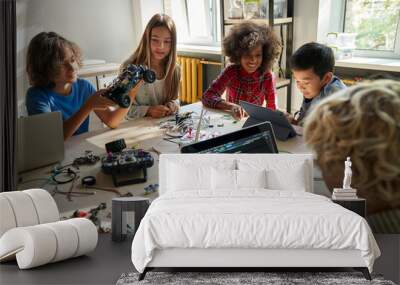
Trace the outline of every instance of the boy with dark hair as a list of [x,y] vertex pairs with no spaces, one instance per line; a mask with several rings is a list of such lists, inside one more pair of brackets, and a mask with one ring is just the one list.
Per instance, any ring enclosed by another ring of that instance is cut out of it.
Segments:
[[300,47],[292,56],[290,60],[290,64],[295,81],[298,88],[302,94],[304,99],[300,110],[296,112],[292,120],[294,124],[302,124],[303,119],[307,116],[312,108],[320,101],[338,90],[345,89],[346,87],[340,79],[333,74],[333,72],[335,61],[332,49],[322,44],[311,42]]

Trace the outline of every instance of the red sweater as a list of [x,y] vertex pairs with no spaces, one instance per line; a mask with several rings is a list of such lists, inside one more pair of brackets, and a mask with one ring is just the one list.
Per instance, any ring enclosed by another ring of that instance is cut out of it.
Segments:
[[267,108],[274,110],[276,109],[276,90],[274,74],[270,71],[267,71],[262,74],[258,71],[251,74],[247,73],[240,65],[233,64],[226,67],[218,77],[205,92],[202,97],[203,104],[207,107],[215,108],[216,104],[223,100],[221,96],[225,90],[227,91],[226,96],[228,102],[239,104],[239,100],[246,101],[258,105],[263,105],[265,99],[267,102]]

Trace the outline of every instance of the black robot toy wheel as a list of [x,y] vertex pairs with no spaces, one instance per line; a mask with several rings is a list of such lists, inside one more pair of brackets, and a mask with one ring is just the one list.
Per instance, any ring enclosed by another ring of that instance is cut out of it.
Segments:
[[156,75],[154,71],[148,69],[144,71],[143,77],[144,81],[148,83],[153,83],[156,79]]
[[121,96],[118,101],[119,106],[123,108],[128,108],[130,106],[131,100],[129,96],[127,95],[121,95]]

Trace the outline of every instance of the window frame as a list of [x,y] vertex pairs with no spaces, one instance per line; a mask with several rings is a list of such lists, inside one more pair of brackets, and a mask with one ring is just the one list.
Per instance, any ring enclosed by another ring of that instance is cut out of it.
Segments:
[[[368,50],[358,49],[356,48],[353,52],[353,56],[358,57],[362,57],[385,58],[400,58],[400,15],[397,23],[396,32],[394,46],[394,50],[392,51],[376,50]],[[342,0],[341,7],[342,5],[341,23],[341,32],[345,32],[346,11],[347,5],[347,1],[349,0]]]
[[[210,37],[190,37],[190,33],[187,39],[182,39],[182,37],[178,37],[178,45],[190,45],[209,46],[213,47],[220,46],[221,42],[220,37],[219,11],[220,7],[220,0],[206,0],[207,4],[205,6],[205,14],[208,15],[208,19],[209,23],[207,28],[210,32]],[[189,16],[187,11],[188,9],[187,0],[181,0],[184,4],[186,12],[186,27],[189,34],[190,30]],[[168,1],[170,6],[168,8],[164,0],[164,12],[172,10],[172,2]]]

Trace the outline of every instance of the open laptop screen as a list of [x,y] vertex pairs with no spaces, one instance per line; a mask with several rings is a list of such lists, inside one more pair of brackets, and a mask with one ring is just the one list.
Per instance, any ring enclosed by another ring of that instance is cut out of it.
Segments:
[[218,137],[187,145],[181,148],[181,153],[278,153],[278,151],[272,127],[269,122],[265,122],[230,133],[222,135]]

